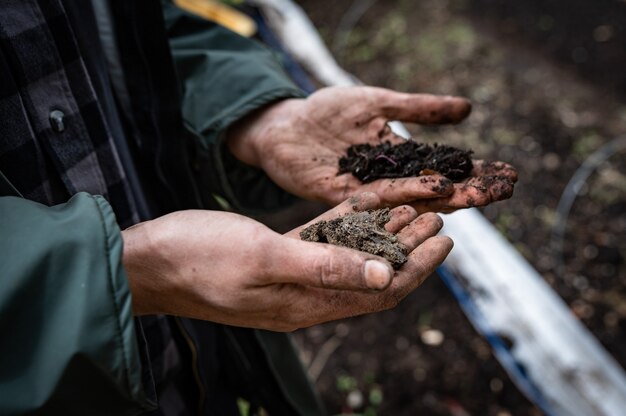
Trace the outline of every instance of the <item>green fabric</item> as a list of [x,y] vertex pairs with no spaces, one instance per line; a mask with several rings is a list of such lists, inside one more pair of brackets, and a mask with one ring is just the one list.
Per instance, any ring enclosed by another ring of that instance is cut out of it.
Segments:
[[305,97],[304,92],[295,86],[283,70],[279,61],[273,53],[256,41],[238,35],[220,26],[179,9],[168,2],[164,2],[164,14],[173,57],[181,84],[183,96],[183,117],[189,129],[194,132],[210,155],[206,163],[199,168],[203,170],[202,180],[206,183],[202,188],[215,192],[230,203],[237,211],[251,214],[281,207],[294,199],[277,186],[260,170],[237,161],[224,146],[227,129],[235,122],[256,110],[282,99]]
[[145,394],[151,388],[142,384],[140,358],[135,334],[130,293],[121,261],[123,242],[111,208],[103,198],[80,193],[64,204],[50,207],[16,197],[0,197],[0,250],[2,257],[0,264],[0,333],[3,337],[0,346],[0,414],[5,415],[26,413],[76,415],[133,415],[154,408],[154,403]]

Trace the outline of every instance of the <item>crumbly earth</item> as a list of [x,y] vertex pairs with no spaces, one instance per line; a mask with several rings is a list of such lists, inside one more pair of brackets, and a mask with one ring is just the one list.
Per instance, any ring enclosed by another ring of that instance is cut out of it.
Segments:
[[365,144],[354,145],[348,148],[346,156],[342,157],[339,162],[339,174],[346,173],[351,173],[364,183],[371,182],[378,179],[387,178],[412,177],[427,174],[438,173],[454,181],[460,181],[470,176],[473,167],[471,156],[473,152],[444,145],[430,145],[410,140],[393,146],[389,141],[376,146]]
[[385,230],[384,226],[390,219],[389,208],[379,210],[373,210],[354,213],[327,221],[320,221],[311,225],[300,232],[301,239],[307,241],[328,243],[351,248],[383,257],[389,261],[395,269],[401,267],[406,261],[407,248],[398,241],[396,236]]

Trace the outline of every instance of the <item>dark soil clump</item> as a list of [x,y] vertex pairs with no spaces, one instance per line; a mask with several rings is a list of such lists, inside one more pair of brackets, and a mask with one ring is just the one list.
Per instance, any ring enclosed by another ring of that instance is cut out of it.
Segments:
[[339,174],[351,173],[365,184],[378,179],[389,178],[412,177],[437,173],[457,182],[469,177],[473,168],[471,157],[472,152],[445,145],[430,145],[410,140],[393,146],[389,141],[376,146],[365,144],[354,145],[347,149],[347,155],[341,158],[339,162]]
[[407,248],[398,241],[396,236],[385,230],[384,226],[390,219],[390,213],[388,208],[380,210],[372,210],[350,214],[327,221],[320,221],[311,225],[300,232],[301,239],[307,241],[328,243],[351,248],[383,257],[391,263],[394,269],[401,267],[406,261]]

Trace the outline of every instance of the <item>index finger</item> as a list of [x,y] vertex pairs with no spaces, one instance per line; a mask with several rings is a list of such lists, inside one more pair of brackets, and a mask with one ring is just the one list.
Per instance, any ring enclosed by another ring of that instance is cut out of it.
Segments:
[[381,111],[381,115],[389,119],[422,124],[441,124],[458,123],[465,119],[471,112],[471,102],[465,98],[453,96],[442,96],[427,94],[414,94],[402,93],[385,89],[377,88],[373,93],[376,101],[380,107]]

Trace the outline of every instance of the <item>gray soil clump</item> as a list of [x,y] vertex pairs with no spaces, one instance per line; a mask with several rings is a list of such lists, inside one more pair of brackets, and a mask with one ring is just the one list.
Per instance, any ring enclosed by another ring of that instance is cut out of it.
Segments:
[[307,241],[327,243],[351,248],[383,257],[391,263],[394,269],[401,267],[407,260],[407,248],[397,240],[396,236],[385,230],[384,225],[391,219],[389,208],[379,210],[372,210],[350,214],[327,221],[320,221],[311,225],[300,232],[301,239]]

